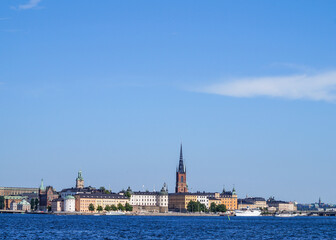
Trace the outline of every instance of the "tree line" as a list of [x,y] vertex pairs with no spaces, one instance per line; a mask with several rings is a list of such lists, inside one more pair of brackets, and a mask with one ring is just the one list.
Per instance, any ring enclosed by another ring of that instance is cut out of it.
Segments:
[[227,210],[225,205],[224,204],[220,204],[216,205],[215,203],[211,203],[211,204],[209,208],[210,209],[206,208],[205,204],[200,203],[199,201],[190,201],[187,206],[188,213],[189,212],[226,212]]
[[125,211],[132,211],[133,209],[133,207],[128,203],[125,204],[125,206],[120,203],[116,206],[114,204],[110,205],[106,205],[104,209],[102,206],[98,205],[96,209],[92,202],[88,207],[89,211],[91,211],[91,212],[96,210],[96,211],[100,212],[104,210],[108,212],[111,211],[118,211],[116,210]]

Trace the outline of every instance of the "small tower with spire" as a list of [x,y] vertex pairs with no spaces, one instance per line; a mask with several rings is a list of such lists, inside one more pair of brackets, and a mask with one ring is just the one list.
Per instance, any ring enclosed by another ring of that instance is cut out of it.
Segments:
[[84,180],[82,176],[82,172],[80,170],[78,173],[78,177],[76,179],[76,188],[82,189],[83,187],[84,189]]
[[39,194],[45,193],[45,187],[44,189],[43,179],[41,179],[41,184],[39,190]]
[[183,159],[182,145],[181,143],[180,150],[180,154],[179,165],[176,171],[176,185],[175,192],[178,193],[184,192],[188,192],[188,189],[186,179],[186,168],[184,164]]

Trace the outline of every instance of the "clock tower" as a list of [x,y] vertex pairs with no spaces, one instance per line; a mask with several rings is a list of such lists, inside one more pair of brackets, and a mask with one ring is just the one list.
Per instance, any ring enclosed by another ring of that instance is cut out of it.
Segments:
[[182,143],[180,149],[180,154],[179,165],[176,171],[176,183],[175,192],[177,193],[181,193],[188,192],[188,189],[186,179],[186,168],[184,164],[183,160]]

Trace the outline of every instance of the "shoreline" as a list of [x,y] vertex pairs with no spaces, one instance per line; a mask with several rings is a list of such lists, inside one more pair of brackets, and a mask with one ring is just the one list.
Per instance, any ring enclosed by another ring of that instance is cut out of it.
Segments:
[[134,213],[130,212],[123,214],[107,215],[109,214],[103,213],[93,213],[73,212],[30,212],[18,211],[4,210],[0,210],[0,214],[36,214],[57,215],[73,215],[94,216],[179,216],[183,217],[190,216],[201,217],[199,216],[210,217],[218,217],[221,215],[219,214],[197,213],[179,213],[175,212],[165,213]]
[[[0,214],[42,214],[51,215],[66,216],[70,215],[87,216],[161,216],[165,217],[169,216],[176,217],[235,217],[235,215],[226,213],[186,213],[174,212],[163,213],[141,212],[126,212],[123,214],[112,214],[110,215],[105,213],[94,213],[72,212],[28,212],[20,211],[4,210],[0,210]],[[327,215],[323,214],[319,215],[307,215],[307,213],[303,213],[296,216],[297,217],[310,217],[329,216],[335,216],[335,212],[334,214]],[[273,217],[276,215],[274,214],[263,214],[265,215],[261,215],[261,217]]]

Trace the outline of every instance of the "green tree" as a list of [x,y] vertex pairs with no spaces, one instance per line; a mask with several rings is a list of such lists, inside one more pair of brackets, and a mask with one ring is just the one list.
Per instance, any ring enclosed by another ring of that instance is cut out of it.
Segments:
[[111,206],[111,210],[113,211],[117,211],[118,209],[113,203]]
[[190,212],[194,212],[195,207],[195,203],[197,202],[191,201],[190,201],[187,206],[187,210]]
[[35,200],[35,210],[38,210],[39,203],[39,199],[37,197]]
[[30,203],[31,205],[31,210],[34,211],[35,209],[35,200],[36,199],[32,198]]
[[187,206],[187,210],[190,212],[204,212],[206,211],[206,207],[205,204],[201,204],[199,201],[195,202],[196,201],[190,201]]
[[4,209],[4,196],[0,196],[0,209]]
[[103,211],[103,207],[99,205],[98,204],[97,209],[98,212]]
[[112,192],[108,190],[104,187],[102,185],[99,189],[102,193],[106,194],[110,194]]
[[132,211],[133,210],[133,206],[132,206],[128,203],[126,203],[125,206],[125,210],[128,211]]
[[90,210],[88,211],[92,211],[91,212],[95,210],[95,206],[91,203],[88,208]]
[[206,204],[200,204],[202,203],[198,202],[198,212],[206,212],[207,210],[206,206],[204,205]]
[[217,204],[216,211],[219,212],[226,212],[227,210],[225,205],[223,204],[219,204],[218,206]]
[[216,212],[216,205],[213,201],[210,206],[210,209],[208,209],[212,212]]
[[125,208],[120,202],[118,205],[118,210],[124,211],[125,209]]
[[127,197],[130,198],[131,197],[131,193],[128,191],[127,191],[123,194]]
[[104,209],[104,210],[108,212],[109,210],[110,212],[111,208],[109,205],[106,205]]

